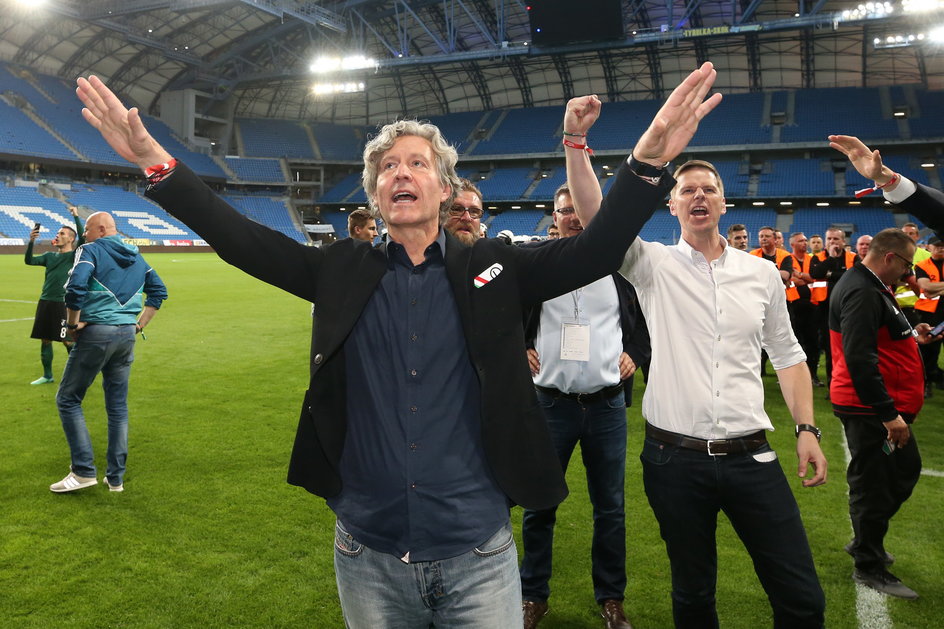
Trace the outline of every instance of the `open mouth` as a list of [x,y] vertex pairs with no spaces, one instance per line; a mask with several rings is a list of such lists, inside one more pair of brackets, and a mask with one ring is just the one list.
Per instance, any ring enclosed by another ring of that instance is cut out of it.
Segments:
[[709,215],[707,208],[703,207],[697,207],[692,209],[691,214],[693,216],[700,217],[704,217]]
[[395,203],[402,202],[411,202],[417,199],[416,195],[408,192],[402,191],[404,192],[399,192],[393,195],[393,200]]

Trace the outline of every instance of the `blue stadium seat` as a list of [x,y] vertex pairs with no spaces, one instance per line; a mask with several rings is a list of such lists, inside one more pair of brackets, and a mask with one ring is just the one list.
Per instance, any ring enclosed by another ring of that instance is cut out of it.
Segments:
[[268,158],[245,158],[226,156],[225,161],[227,165],[235,174],[238,181],[260,183],[286,184],[286,179],[279,160]]
[[316,157],[308,137],[307,131],[301,123],[285,120],[240,118],[236,122],[242,142],[243,155],[251,157],[283,157],[312,159]]
[[234,207],[249,218],[282,233],[298,242],[304,243],[308,242],[306,235],[299,231],[289,214],[289,209],[284,201],[278,198],[264,197],[252,195],[242,195],[226,194],[222,197]]

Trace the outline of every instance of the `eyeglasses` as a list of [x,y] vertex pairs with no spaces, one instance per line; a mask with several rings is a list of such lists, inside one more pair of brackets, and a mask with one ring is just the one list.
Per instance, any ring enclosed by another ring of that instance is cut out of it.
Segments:
[[912,269],[914,265],[912,261],[899,254],[896,252],[891,252],[906,264],[906,268],[910,270]]
[[449,215],[456,218],[461,217],[464,213],[468,212],[470,217],[473,219],[479,219],[484,215],[484,211],[480,208],[472,207],[467,208],[457,204],[450,207],[448,211]]
[[564,208],[555,209],[554,211],[559,214],[564,215],[570,215],[575,213],[575,211],[574,207],[562,207]]

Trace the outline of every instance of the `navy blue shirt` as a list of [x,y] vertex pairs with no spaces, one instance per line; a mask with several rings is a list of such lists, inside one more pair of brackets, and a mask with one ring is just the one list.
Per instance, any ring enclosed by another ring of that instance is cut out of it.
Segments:
[[353,537],[372,549],[412,561],[440,560],[466,553],[488,539],[509,520],[509,503],[487,467],[481,435],[480,385],[467,350],[459,313],[444,265],[445,237],[441,229],[438,239],[425,250],[425,260],[415,267],[402,246],[392,241],[387,244],[388,269],[344,345],[347,382],[347,430],[340,462],[341,492],[327,502]]

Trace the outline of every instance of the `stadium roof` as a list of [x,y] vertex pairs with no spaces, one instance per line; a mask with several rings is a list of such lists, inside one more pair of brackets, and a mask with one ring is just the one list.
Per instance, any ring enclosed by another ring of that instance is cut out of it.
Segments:
[[[718,90],[729,92],[917,83],[934,90],[944,87],[943,46],[934,39],[933,26],[944,21],[938,0],[862,4],[835,0],[623,0],[626,37],[622,40],[540,48],[532,44],[527,5],[521,0],[50,0],[0,0],[0,59],[71,80],[81,74],[97,73],[132,103],[154,114],[161,90],[195,88],[207,94],[205,113],[224,111],[239,116],[313,119],[360,124],[405,115],[424,116],[507,107],[559,105],[570,96],[595,92],[608,101],[658,98],[701,61],[712,60],[719,69]],[[372,68],[347,73],[345,79],[366,84],[363,93],[313,96],[310,63],[319,55],[341,55],[361,53],[377,60]],[[566,0],[578,22],[585,2]]]

